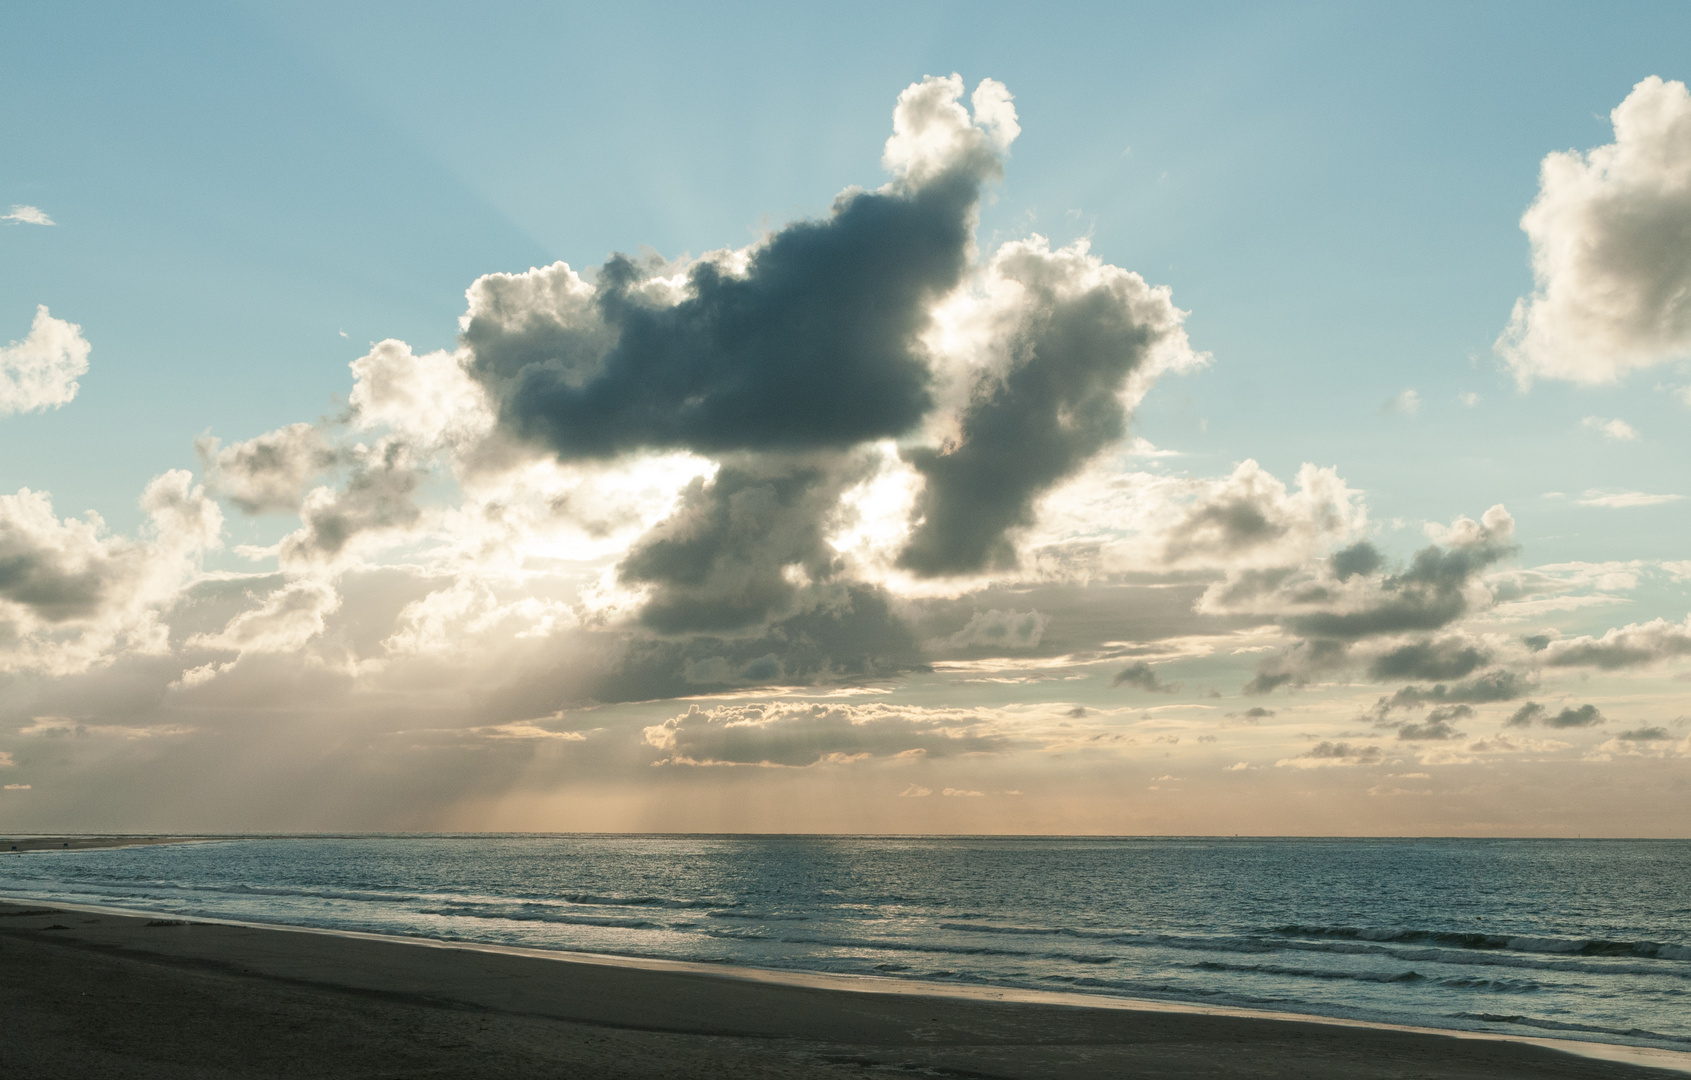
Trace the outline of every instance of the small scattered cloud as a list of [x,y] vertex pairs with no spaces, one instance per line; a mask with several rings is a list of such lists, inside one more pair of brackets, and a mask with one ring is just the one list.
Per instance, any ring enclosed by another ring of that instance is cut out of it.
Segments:
[[983,797],[984,793],[977,790],[950,788],[943,788],[941,795],[949,797]]
[[918,798],[931,796],[933,792],[931,788],[915,784],[910,784],[906,789],[899,793],[899,797],[905,797]]
[[1473,408],[1478,404],[1482,396],[1474,392],[1463,392],[1458,395],[1458,401],[1466,408]]
[[1596,489],[1592,489],[1585,492],[1575,501],[1577,505],[1606,508],[1628,508],[1661,505],[1682,500],[1685,496],[1678,494],[1659,494],[1628,491],[1606,492]]
[[1388,400],[1380,408],[1381,413],[1394,413],[1412,416],[1418,413],[1422,401],[1417,391],[1413,389],[1405,389]]
[[1112,686],[1128,685],[1148,692],[1161,693],[1174,693],[1178,688],[1178,684],[1169,684],[1162,681],[1148,662],[1139,661],[1117,672],[1112,679]]
[[1354,766],[1379,764],[1384,759],[1384,753],[1378,746],[1371,744],[1353,744],[1346,742],[1323,741],[1302,754],[1282,759],[1276,762],[1277,767],[1311,768],[1337,766]]
[[52,226],[56,224],[46,212],[35,206],[27,205],[13,204],[9,213],[0,216],[0,222],[48,226]]
[[1640,432],[1630,424],[1620,418],[1607,418],[1596,416],[1589,416],[1582,419],[1581,426],[1585,429],[1598,432],[1605,438],[1614,441],[1638,441],[1641,437]]

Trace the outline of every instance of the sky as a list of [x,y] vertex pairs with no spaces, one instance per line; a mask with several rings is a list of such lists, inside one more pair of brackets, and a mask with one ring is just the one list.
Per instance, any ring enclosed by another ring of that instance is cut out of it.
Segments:
[[860,4],[848,19],[784,5],[324,4],[89,5],[8,8],[0,52],[0,831],[592,831],[1353,835],[1691,836],[1691,93],[1691,14],[1682,5],[1065,5]]

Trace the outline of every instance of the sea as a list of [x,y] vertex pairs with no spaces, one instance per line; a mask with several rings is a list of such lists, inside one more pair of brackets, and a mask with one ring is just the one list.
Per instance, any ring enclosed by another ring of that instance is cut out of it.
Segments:
[[1691,1049],[1691,841],[1455,839],[936,838],[932,836],[480,835],[281,836],[0,857],[0,897],[445,940],[803,972],[882,976],[950,985],[1046,990],[1684,1050]]

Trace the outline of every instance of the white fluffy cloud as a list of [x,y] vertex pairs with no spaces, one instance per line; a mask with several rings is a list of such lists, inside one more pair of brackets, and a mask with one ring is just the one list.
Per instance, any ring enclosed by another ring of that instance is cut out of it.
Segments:
[[79,390],[77,378],[86,373],[91,346],[82,336],[80,326],[50,316],[47,306],[38,306],[28,337],[0,348],[0,416],[56,408],[70,402]]
[[1532,245],[1535,293],[1517,302],[1509,325],[1496,347],[1523,385],[1540,376],[1584,383],[1609,383],[1631,371],[1691,354],[1691,100],[1684,83],[1652,76],[1640,82],[1611,114],[1616,142],[1589,151],[1551,152],[1542,163],[1539,195],[1520,222]]
[[37,207],[30,205],[13,204],[9,213],[0,216],[0,222],[8,222],[46,226],[51,226],[55,223],[46,212]]
[[150,482],[140,502],[151,520],[139,539],[110,536],[99,516],[90,512],[84,519],[57,519],[48,496],[25,489],[14,495],[0,496],[0,670],[73,674],[111,658],[117,652],[162,653],[168,651],[168,631],[159,615],[194,573],[200,554],[218,544],[223,515],[188,472],[174,469]]

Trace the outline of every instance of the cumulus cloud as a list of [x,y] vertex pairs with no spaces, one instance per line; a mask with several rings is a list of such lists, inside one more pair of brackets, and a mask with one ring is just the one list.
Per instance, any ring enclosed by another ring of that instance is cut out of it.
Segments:
[[961,629],[936,643],[950,649],[1029,649],[1038,645],[1049,621],[1049,617],[1036,610],[1022,611],[998,609],[975,611]]
[[1384,717],[1397,710],[1422,708],[1429,705],[1480,704],[1514,700],[1529,692],[1529,682],[1513,671],[1498,669],[1477,676],[1470,680],[1447,684],[1441,683],[1428,687],[1412,685],[1403,687],[1390,696],[1379,699],[1372,711],[1376,716]]
[[992,731],[982,718],[963,710],[919,708],[915,706],[782,703],[729,705],[706,709],[691,705],[686,712],[644,730],[645,742],[662,753],[661,762],[684,765],[747,765],[801,767],[875,757],[940,755],[997,751],[1008,745],[1008,739]]
[[1507,726],[1525,727],[1537,722],[1544,726],[1562,729],[1594,726],[1604,723],[1605,719],[1594,705],[1588,704],[1577,707],[1566,707],[1554,713],[1539,703],[1529,701],[1515,710],[1505,722]]
[[138,539],[110,535],[97,514],[61,520],[54,514],[49,496],[26,489],[0,498],[0,670],[74,674],[109,659],[118,650],[157,654],[168,650],[168,632],[159,615],[195,570],[200,554],[219,543],[222,513],[186,471],[172,470],[150,482],[140,502],[150,521]]
[[293,652],[298,650],[323,631],[326,618],[340,606],[340,597],[330,585],[320,581],[305,579],[289,583],[262,598],[257,607],[241,612],[216,633],[197,634],[187,640],[186,647],[235,652],[240,654]]
[[91,348],[78,325],[52,317],[44,304],[37,307],[28,337],[0,348],[0,417],[22,412],[36,412],[59,407],[71,401],[79,390],[78,378],[88,371]]
[[318,486],[306,493],[299,509],[302,527],[282,540],[279,554],[284,566],[301,568],[332,563],[346,554],[356,537],[404,529],[416,523],[423,514],[413,497],[426,472],[411,445],[398,438],[387,437],[370,446],[359,443],[343,451],[350,475],[341,487]]
[[[1320,564],[1236,573],[1206,590],[1200,607],[1213,612],[1243,611],[1270,614],[1300,639],[1291,648],[1267,660],[1245,689],[1256,694],[1306,679],[1315,672],[1336,669],[1354,660],[1352,648],[1365,641],[1437,632],[1493,601],[1493,594],[1482,578],[1482,572],[1514,551],[1512,517],[1501,505],[1490,508],[1478,522],[1460,516],[1449,528],[1431,527],[1435,543],[1416,552],[1402,572],[1385,573],[1383,556],[1367,542],[1358,543]],[[1486,650],[1454,638],[1421,637],[1378,651],[1373,659],[1381,677],[1441,678],[1467,674],[1490,659]]]
[[214,494],[229,500],[246,513],[297,512],[312,481],[337,463],[337,456],[315,425],[301,422],[226,447],[209,434],[196,439],[195,448],[207,472],[208,486]]
[[1336,766],[1374,765],[1383,761],[1384,753],[1378,746],[1371,744],[1354,744],[1347,742],[1322,741],[1302,754],[1276,761],[1277,766],[1303,769]]
[[1536,291],[1518,302],[1497,348],[1523,385],[1538,377],[1593,383],[1612,382],[1628,372],[1691,354],[1691,250],[1683,241],[1691,215],[1691,96],[1683,83],[1652,76],[1638,83],[1611,115],[1616,141],[1586,152],[1551,152],[1542,163],[1539,194],[1520,222],[1531,243]]
[[915,448],[906,455],[926,481],[915,510],[915,526],[899,564],[922,576],[935,576],[1009,567],[1017,561],[1009,533],[1032,524],[1035,500],[1126,433],[1127,411],[1158,371],[1197,364],[1181,326],[1185,314],[1173,305],[1169,290],[1092,256],[1083,242],[1052,252],[1043,237],[1004,245],[990,263],[977,290],[966,292],[943,316],[954,322],[987,327],[984,341],[960,332],[961,347],[973,350],[966,400],[940,448]]
[[463,352],[436,351],[419,356],[403,341],[388,339],[374,345],[369,353],[350,364],[355,383],[347,401],[360,426],[368,428],[386,427],[417,446],[471,445],[492,430],[494,418],[482,387],[467,371],[469,357]]
[[0,222],[5,222],[46,226],[52,226],[56,224],[46,212],[35,206],[18,204],[14,204],[8,213],[0,216]]
[[711,479],[697,478],[684,490],[677,512],[640,540],[618,566],[622,580],[652,590],[640,616],[645,624],[666,633],[740,628],[792,610],[804,583],[827,581],[840,568],[835,551],[825,542],[829,514],[860,469],[847,457],[825,454],[799,456],[767,455],[748,456],[723,465]]
[[1539,653],[1539,661],[1550,667],[1586,666],[1609,670],[1639,667],[1691,654],[1691,615],[1684,622],[1675,624],[1661,618],[1611,629],[1600,637],[1583,636],[1549,641]]
[[790,224],[748,251],[707,256],[679,269],[613,256],[590,285],[564,263],[518,275],[490,274],[472,285],[462,335],[473,373],[491,392],[500,422],[513,434],[569,458],[602,458],[641,448],[684,448],[709,453],[743,450],[838,448],[911,431],[932,405],[931,378],[920,339],[935,303],[964,279],[981,184],[998,175],[1014,122],[1007,101],[988,95],[988,117],[972,118],[960,104],[962,81],[928,78],[900,96],[887,158],[896,180],[878,191],[847,190],[824,219]]
[[1150,692],[1161,693],[1171,693],[1178,689],[1178,685],[1171,685],[1164,682],[1156,675],[1155,671],[1149,663],[1140,661],[1118,671],[1112,678],[1112,686],[1126,685]]
[[1585,429],[1597,432],[1607,439],[1622,442],[1638,441],[1641,437],[1640,433],[1634,426],[1619,418],[1607,418],[1596,416],[1587,416],[1582,421],[1582,425]]

